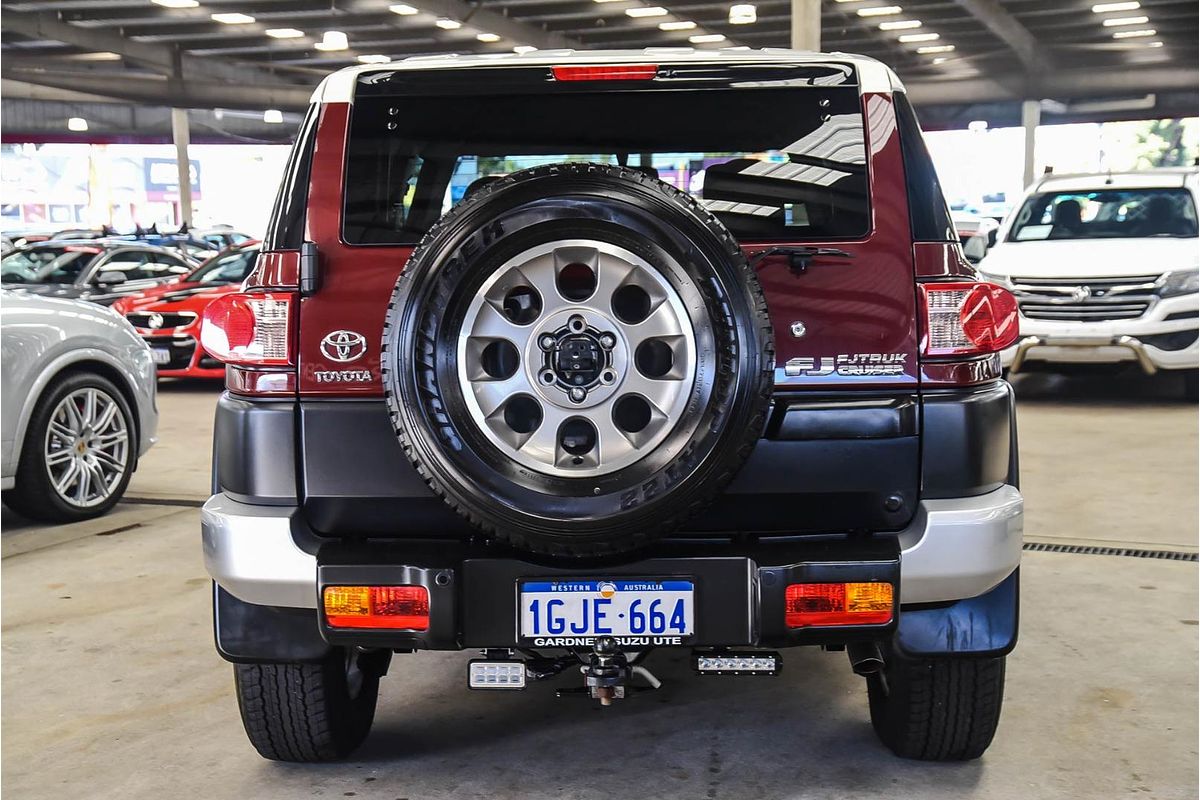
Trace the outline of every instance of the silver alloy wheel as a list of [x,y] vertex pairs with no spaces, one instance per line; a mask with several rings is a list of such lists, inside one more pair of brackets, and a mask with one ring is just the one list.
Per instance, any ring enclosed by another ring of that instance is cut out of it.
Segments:
[[88,387],[75,390],[61,400],[51,415],[44,442],[44,461],[52,486],[59,497],[70,505],[81,508],[93,507],[106,501],[120,484],[128,468],[130,451],[130,435],[126,420],[117,401],[101,388]]
[[[697,365],[696,325],[675,288],[655,266],[629,250],[603,241],[576,239],[538,245],[507,261],[484,283],[468,307],[458,338],[457,366],[459,382],[473,420],[503,452],[522,465],[543,474],[564,477],[591,477],[619,470],[646,456],[668,435],[685,410],[698,371],[711,375],[714,365]],[[702,310],[697,311],[701,326],[707,324]],[[684,270],[671,263],[678,275]]]

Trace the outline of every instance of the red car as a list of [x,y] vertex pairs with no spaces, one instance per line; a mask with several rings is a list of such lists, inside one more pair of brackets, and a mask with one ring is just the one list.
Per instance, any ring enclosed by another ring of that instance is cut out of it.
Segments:
[[129,321],[150,346],[160,377],[225,378],[225,366],[199,347],[200,320],[207,305],[219,296],[238,291],[242,282],[253,268],[260,249],[259,242],[251,242],[226,250],[210,259],[179,281],[124,298],[112,306]]

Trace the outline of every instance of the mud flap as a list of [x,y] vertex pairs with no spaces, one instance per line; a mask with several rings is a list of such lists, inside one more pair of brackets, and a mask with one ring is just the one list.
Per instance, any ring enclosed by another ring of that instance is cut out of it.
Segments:
[[1015,647],[1018,632],[1019,602],[1019,568],[988,593],[944,605],[902,608],[894,643],[903,654],[914,657],[931,657],[955,655],[975,655],[983,657],[995,657],[1005,655]]

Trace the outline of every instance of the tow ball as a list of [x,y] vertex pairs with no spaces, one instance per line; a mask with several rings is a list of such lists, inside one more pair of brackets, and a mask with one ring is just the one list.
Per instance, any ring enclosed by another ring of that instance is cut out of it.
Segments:
[[610,706],[614,699],[623,699],[625,695],[625,688],[632,671],[623,652],[619,651],[616,639],[603,635],[595,640],[589,661],[582,669],[585,679],[585,684],[592,699],[598,700],[602,706]]

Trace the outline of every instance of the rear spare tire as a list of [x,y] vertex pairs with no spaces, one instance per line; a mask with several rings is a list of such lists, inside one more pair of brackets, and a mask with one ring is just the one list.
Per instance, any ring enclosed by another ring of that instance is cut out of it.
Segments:
[[434,491],[484,531],[517,546],[542,553],[585,556],[629,551],[674,528],[716,495],[733,476],[761,434],[772,385],[774,346],[764,298],[756,276],[728,230],[689,196],[636,170],[595,164],[558,164],[521,171],[494,183],[452,209],[420,242],[397,284],[385,324],[382,369],[390,415],[405,451]]

